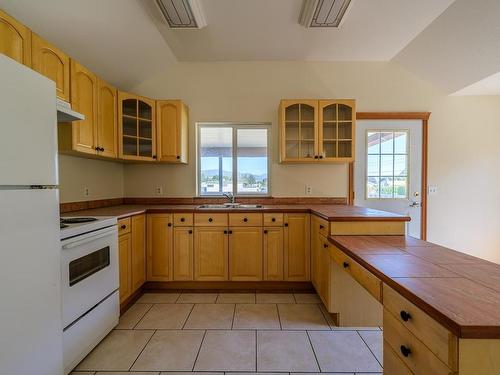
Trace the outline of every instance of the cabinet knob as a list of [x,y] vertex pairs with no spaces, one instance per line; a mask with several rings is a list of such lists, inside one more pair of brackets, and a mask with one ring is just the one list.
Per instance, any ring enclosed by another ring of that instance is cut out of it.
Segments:
[[106,150],[102,147],[100,147],[100,151],[102,152]]
[[328,248],[328,244],[324,244],[323,246],[324,248]]
[[191,234],[194,232],[191,230],[189,230],[188,233]]
[[276,218],[273,217],[271,220],[272,222],[276,222]]
[[211,218],[208,218],[209,223],[210,222],[213,222],[213,218],[209,217]]
[[157,156],[156,155],[152,155],[153,160],[154,159],[157,159]]
[[323,155],[321,155],[320,154],[319,159],[323,159]]
[[400,316],[402,320],[406,322],[411,319],[411,315],[407,312],[403,310],[400,312]]
[[172,226],[172,223],[169,223],[167,224],[169,228],[170,227]]
[[400,350],[402,354],[404,357],[408,357],[411,353],[411,349],[405,346],[406,345],[401,345],[400,348]]
[[224,230],[224,234],[228,234],[228,231],[226,230]]
[[268,232],[268,230],[264,230],[264,232],[262,233],[267,234]]
[[121,228],[122,229],[126,229],[126,225],[121,225],[120,229]]
[[318,159],[318,156],[316,155],[315,154],[314,159]]
[[320,230],[325,228],[324,227],[323,225],[319,225],[319,228]]
[[181,222],[185,222],[185,218],[183,216],[180,220]]
[[176,156],[176,159],[180,159],[180,156]]
[[343,266],[344,268],[348,268],[349,267],[349,263],[347,262],[343,262]]
[[230,229],[228,233],[231,234],[234,232],[231,230]]
[[284,223],[284,226],[287,227],[288,227],[288,223]]
[[245,222],[248,222],[248,219],[246,217],[242,220]]

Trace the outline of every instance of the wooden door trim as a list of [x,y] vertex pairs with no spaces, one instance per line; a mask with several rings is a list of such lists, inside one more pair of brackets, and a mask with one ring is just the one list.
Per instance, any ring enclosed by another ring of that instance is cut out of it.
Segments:
[[[421,190],[422,197],[421,200],[421,239],[426,241],[427,235],[427,199],[428,177],[428,122],[431,112],[356,112],[356,120],[422,120],[422,167]],[[354,205],[354,163],[349,163],[348,172],[348,205]]]

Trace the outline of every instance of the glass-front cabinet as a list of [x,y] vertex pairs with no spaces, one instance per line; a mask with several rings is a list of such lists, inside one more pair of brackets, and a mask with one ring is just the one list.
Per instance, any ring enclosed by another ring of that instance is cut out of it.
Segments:
[[147,161],[156,160],[156,135],[155,112],[155,101],[147,98],[124,92],[119,92],[118,104],[119,116],[119,150],[121,159],[130,160],[142,160]]
[[280,106],[280,161],[291,163],[338,162],[352,162],[354,158],[355,100],[282,100]]

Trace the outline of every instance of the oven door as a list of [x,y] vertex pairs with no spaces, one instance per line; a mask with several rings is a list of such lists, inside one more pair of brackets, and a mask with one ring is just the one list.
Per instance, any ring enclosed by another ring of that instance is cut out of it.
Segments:
[[119,288],[118,254],[118,240],[117,227],[113,226],[67,239],[62,241],[62,297],[63,327],[65,328],[94,307]]

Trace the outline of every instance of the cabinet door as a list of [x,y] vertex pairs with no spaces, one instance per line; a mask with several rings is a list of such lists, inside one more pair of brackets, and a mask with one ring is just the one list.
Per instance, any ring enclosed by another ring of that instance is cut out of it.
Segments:
[[131,274],[132,292],[134,292],[142,286],[146,280],[146,220],[145,215],[132,216],[131,223],[132,249],[131,264]]
[[229,231],[229,279],[233,281],[258,281],[262,280],[263,268],[262,229],[262,227],[231,227]]
[[193,257],[194,259],[194,251],[193,247],[194,241],[193,227],[174,227],[174,234],[173,257],[173,279],[176,281],[188,281],[193,280],[194,264]]
[[131,235],[132,234],[129,233],[119,236],[119,287],[120,303],[127,299],[131,295],[132,291],[131,278],[131,260],[132,244]]
[[320,253],[320,235],[317,229],[317,220],[315,216],[312,216],[311,219],[311,279],[312,283],[316,290],[319,296],[321,294],[320,285],[320,269],[319,271],[320,261],[319,257]]
[[69,56],[34,33],[32,33],[32,68],[41,74],[56,82],[56,93],[59,98],[66,101],[70,101],[70,60]]
[[310,281],[310,214],[305,214],[298,213],[294,214],[285,214],[284,244],[284,270],[285,272],[284,279],[288,281]]
[[264,260],[264,280],[277,281],[283,281],[284,264],[283,260],[284,256],[283,239],[283,227],[266,227],[264,230],[263,242],[264,246],[263,252]]
[[97,133],[97,137],[96,144],[99,149],[98,151],[98,155],[114,158],[116,158],[118,154],[117,149],[118,138],[117,131],[117,93],[116,89],[104,81],[99,79],[98,84],[98,110]]
[[172,100],[170,101],[156,101],[156,107],[157,119],[156,123],[157,129],[157,141],[158,159],[161,161],[188,163],[188,118],[187,107],[179,100]]
[[318,115],[318,100],[281,100],[279,115],[280,137],[280,161],[285,162],[315,162],[319,158],[317,141],[318,135],[317,131]]
[[219,281],[228,280],[228,230],[224,227],[195,227],[194,231],[195,235],[194,250],[194,279],[200,281]]
[[120,158],[128,160],[149,161],[157,160],[156,149],[156,132],[155,109],[155,101],[147,98],[120,91],[118,94],[118,134],[119,154]]
[[76,121],[72,123],[72,138],[73,150],[86,153],[96,154],[95,145],[95,137],[97,126],[98,103],[97,96],[98,88],[97,77],[87,69],[75,61],[71,59],[71,95],[72,109],[85,115],[85,120]]
[[319,157],[321,161],[328,161],[351,162],[354,160],[354,144],[355,123],[356,113],[354,100],[319,100],[319,106],[318,137]]
[[173,250],[173,239],[172,214],[152,214],[147,216],[147,281],[171,281],[173,278],[172,266],[173,260],[172,248]]
[[31,31],[19,22],[1,10],[0,11],[0,52],[22,64],[27,66],[31,66]]

